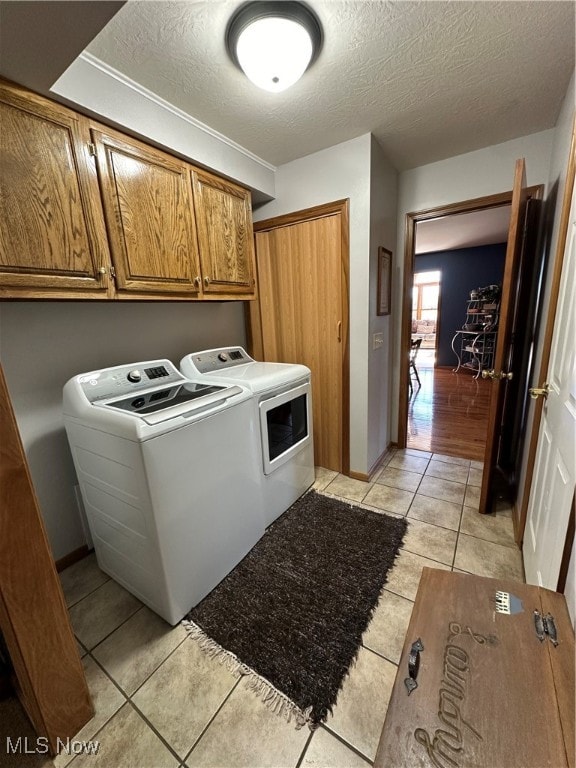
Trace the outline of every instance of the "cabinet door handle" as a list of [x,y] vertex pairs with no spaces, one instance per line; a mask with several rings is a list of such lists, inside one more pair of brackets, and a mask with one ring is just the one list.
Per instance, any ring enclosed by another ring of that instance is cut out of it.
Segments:
[[207,287],[210,283],[211,282],[210,277],[206,276],[204,279],[204,282]]
[[337,339],[340,343],[342,339],[342,321],[338,321],[337,326]]
[[199,286],[200,286],[201,282],[201,280],[200,276],[196,276],[194,279],[194,285]]

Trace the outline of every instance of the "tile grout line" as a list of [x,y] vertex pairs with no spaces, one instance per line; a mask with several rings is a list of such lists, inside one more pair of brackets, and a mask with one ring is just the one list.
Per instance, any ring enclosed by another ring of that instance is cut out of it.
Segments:
[[166,657],[162,662],[142,683],[131,695],[127,694],[101,663],[88,652],[94,662],[108,678],[123,696],[125,700],[123,704],[113,713],[110,716],[94,735],[95,736],[110,722],[128,702],[141,718],[169,749],[177,759],[179,763],[184,764],[200,739],[203,735],[233,691],[239,683],[241,678],[236,681],[203,730],[190,749],[183,758],[179,755],[157,728],[148,718],[133,700],[133,697],[168,658],[187,640],[191,640],[187,635]]
[[[452,567],[450,564],[436,558],[434,558],[428,555],[423,555],[417,552],[415,552],[405,546],[403,546],[401,550],[402,551],[408,552],[413,555],[424,558],[438,564],[445,566],[449,568]],[[447,529],[441,529],[444,530],[449,530]],[[438,525],[434,527],[439,527]],[[455,547],[456,550],[456,544]]]
[[[102,571],[100,572],[107,576],[106,580],[90,591],[83,595],[83,596],[72,603],[68,604],[67,605],[68,610],[78,605],[85,599],[91,596],[110,581],[113,580]],[[64,589],[61,583],[63,593]]]
[[311,731],[307,739],[303,749],[297,762],[295,768],[300,768],[305,757],[306,753],[314,735],[314,731]]
[[153,670],[138,686],[131,694],[126,694],[130,699],[138,693],[141,689],[169,658],[183,645],[186,640],[191,640],[191,639],[187,632],[186,634],[182,639],[168,654]]
[[194,750],[198,745],[218,715],[233,693],[240,684],[242,677],[239,677],[217,709],[194,742],[192,746],[186,755],[183,762],[185,763],[191,755]]
[[[142,718],[160,737],[166,744],[168,744],[144,714],[140,710],[132,700],[132,698],[159,668],[189,637],[185,636],[182,640],[146,678],[131,695],[127,693],[98,659],[88,650],[86,654],[103,673],[119,692],[122,696],[124,700],[123,704],[108,717],[102,726],[98,729],[97,733],[115,717],[128,701]],[[172,747],[169,748],[173,751],[179,761],[182,760],[174,751]]]
[[456,557],[458,549],[460,538],[460,534],[463,517],[464,509],[464,504],[461,505],[460,515],[457,533],[456,543],[455,545],[451,568],[452,572],[454,570]]
[[364,644],[363,639],[361,642],[361,647],[377,656],[383,660],[393,665],[398,668],[399,666],[399,662],[396,662],[391,659],[378,651]]
[[[179,765],[182,761],[182,759],[169,744],[166,740],[157,730],[145,717],[131,700],[127,696],[121,707],[119,707],[93,735],[90,739],[91,741],[96,739],[104,729],[119,713],[124,707],[129,706],[134,711],[143,719],[146,725],[150,728],[163,744],[176,759]],[[70,762],[66,764],[66,768],[74,762],[79,755],[76,755]],[[118,687],[114,680],[111,681]]]
[[358,756],[365,760],[371,767],[374,761],[369,758],[357,748],[334,730],[328,725],[326,723],[322,723],[320,727],[324,729],[341,743],[352,751]]
[[104,642],[113,634],[144,608],[145,608],[144,604],[140,604],[140,606],[135,609],[133,613],[132,613],[121,621],[122,622],[100,640],[93,646],[89,648],[82,640],[82,639],[77,636],[75,632],[74,633],[75,638],[81,643],[88,653],[92,654],[92,651],[96,649]]

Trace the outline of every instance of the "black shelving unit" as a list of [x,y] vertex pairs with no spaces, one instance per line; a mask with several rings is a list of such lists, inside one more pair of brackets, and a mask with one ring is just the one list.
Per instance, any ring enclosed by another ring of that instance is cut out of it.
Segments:
[[458,371],[462,368],[474,372],[477,379],[480,375],[482,370],[492,368],[497,337],[500,305],[499,300],[500,291],[498,286],[489,286],[488,288],[480,289],[471,292],[471,298],[467,301],[465,322],[462,327],[455,332],[452,341],[452,349],[458,360],[458,366],[453,370]]

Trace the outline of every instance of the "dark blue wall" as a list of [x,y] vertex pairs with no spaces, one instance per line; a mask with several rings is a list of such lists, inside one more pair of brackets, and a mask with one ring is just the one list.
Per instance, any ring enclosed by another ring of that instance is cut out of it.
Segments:
[[503,275],[506,247],[506,243],[415,255],[415,272],[434,270],[441,270],[439,332],[437,366],[456,366],[457,360],[450,346],[455,331],[461,329],[465,321],[467,302],[471,289],[494,284],[501,284]]

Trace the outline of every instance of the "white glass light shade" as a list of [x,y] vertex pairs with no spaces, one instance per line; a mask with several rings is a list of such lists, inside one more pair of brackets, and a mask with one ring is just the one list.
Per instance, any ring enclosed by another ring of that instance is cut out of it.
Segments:
[[239,36],[236,48],[236,54],[241,67],[249,79],[263,89],[274,92],[280,92],[292,85],[303,75],[312,57],[313,47],[310,35],[302,25],[292,20],[278,17],[267,17],[256,20],[245,28]]

